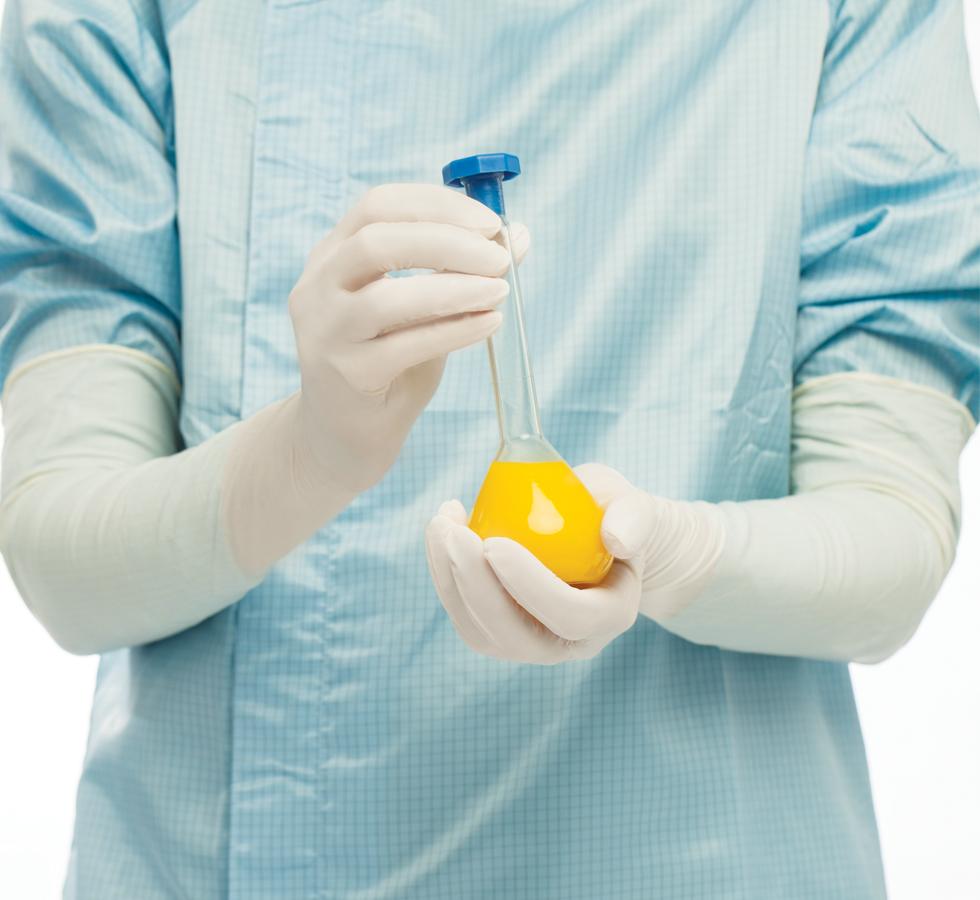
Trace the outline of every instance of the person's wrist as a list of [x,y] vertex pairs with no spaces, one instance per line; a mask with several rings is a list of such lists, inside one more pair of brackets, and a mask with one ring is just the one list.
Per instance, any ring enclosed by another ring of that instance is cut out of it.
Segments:
[[287,466],[291,474],[290,482],[299,497],[314,498],[330,497],[349,502],[361,492],[337,467],[335,461],[330,459],[315,437],[314,413],[306,396],[300,390],[286,398],[279,409],[275,427],[281,434],[284,455],[283,464]]
[[719,505],[702,501],[677,501],[650,495],[656,506],[656,524],[648,544],[644,569],[641,612],[657,621],[664,622],[697,601],[719,577],[719,563],[725,554],[728,538],[725,512]]
[[301,428],[298,393],[263,409],[237,426],[224,468],[222,490],[223,520],[234,556],[241,569],[249,575],[261,575],[270,565],[293,549],[345,508],[358,494],[341,483],[315,459]]

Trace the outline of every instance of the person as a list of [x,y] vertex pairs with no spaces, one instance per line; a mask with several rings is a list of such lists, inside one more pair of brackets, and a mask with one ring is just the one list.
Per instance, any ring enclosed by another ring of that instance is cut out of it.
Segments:
[[[23,599],[61,647],[101,657],[65,892],[68,898],[717,898],[883,898],[885,894],[867,771],[846,663],[884,659],[910,638],[953,560],[958,524],[957,460],[978,415],[980,136],[956,2],[899,0],[718,4],[567,2],[480,7],[444,3],[10,0],[0,56],[0,355],[5,436],[0,546]],[[545,429],[604,508],[602,539],[617,559],[603,585],[582,591],[559,582],[518,544],[469,532],[465,513],[495,448],[496,428],[482,341],[498,327],[507,261],[494,212],[436,182],[447,159],[496,149],[517,153],[525,168],[508,201],[536,238],[521,270]]]

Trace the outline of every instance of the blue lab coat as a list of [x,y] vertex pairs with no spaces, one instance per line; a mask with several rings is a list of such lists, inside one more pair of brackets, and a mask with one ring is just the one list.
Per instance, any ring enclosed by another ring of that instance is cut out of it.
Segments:
[[[507,186],[510,217],[528,224],[535,244],[521,271],[544,431],[569,462],[602,461],[655,494],[712,501],[776,497],[787,493],[793,385],[838,371],[867,370],[932,386],[977,411],[977,287],[980,282],[980,130],[968,79],[959,3],[922,0],[749,0],[734,2],[511,0],[487,5],[437,0],[7,0],[0,64],[0,378],[41,353],[90,342],[122,344],[168,364],[182,379],[180,433],[191,446],[299,387],[286,299],[311,247],[371,185],[396,181],[439,182],[442,164],[470,153],[502,150],[519,155],[525,174]],[[457,495],[469,506],[496,448],[497,430],[484,350],[453,353],[441,385],[388,476],[277,566],[242,602],[171,638],[102,657],[66,889],[68,900],[308,900],[408,898],[415,900],[715,900],[867,900],[885,895],[862,739],[846,664],[730,652],[688,643],[644,618],[594,660],[547,669],[476,656],[455,635],[426,573],[422,529],[441,501]]]

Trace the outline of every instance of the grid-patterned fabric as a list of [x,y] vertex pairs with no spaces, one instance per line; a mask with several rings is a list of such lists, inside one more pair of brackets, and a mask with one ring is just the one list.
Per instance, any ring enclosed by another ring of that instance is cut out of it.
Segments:
[[[38,353],[80,343],[115,342],[147,352],[182,372],[182,432],[191,445],[297,387],[298,374],[285,300],[310,248],[367,186],[388,181],[436,181],[444,161],[477,151],[518,153],[526,174],[508,185],[509,212],[530,226],[535,244],[521,272],[545,432],[571,462],[605,461],[648,491],[711,500],[781,496],[787,489],[790,393],[795,380],[856,368],[921,381],[977,409],[977,288],[980,278],[980,142],[955,1],[682,3],[660,0],[469,3],[345,0],[8,1],[0,60],[0,378]],[[497,440],[484,351],[477,347],[452,355],[442,384],[390,474],[279,566],[237,606],[165,642],[105,656],[100,671],[66,896],[72,900],[395,898],[864,900],[885,895],[863,751],[846,666],[696,647],[643,620],[593,661],[543,669],[478,658],[457,640],[427,579],[421,529],[442,499],[472,501]]]

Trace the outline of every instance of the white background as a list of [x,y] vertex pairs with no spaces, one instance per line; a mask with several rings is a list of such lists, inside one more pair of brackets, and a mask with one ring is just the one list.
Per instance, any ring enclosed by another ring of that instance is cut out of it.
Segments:
[[[864,728],[891,900],[978,900],[980,893],[980,652],[980,439],[974,438],[964,454],[961,471],[964,496],[963,527],[958,560],[915,639],[892,659],[876,667],[852,667]],[[6,900],[53,900],[59,896],[70,839],[75,785],[81,767],[96,660],[74,657],[59,650],[29,615],[0,564],[0,896]],[[967,0],[966,19],[975,93],[980,94],[980,2]]]

